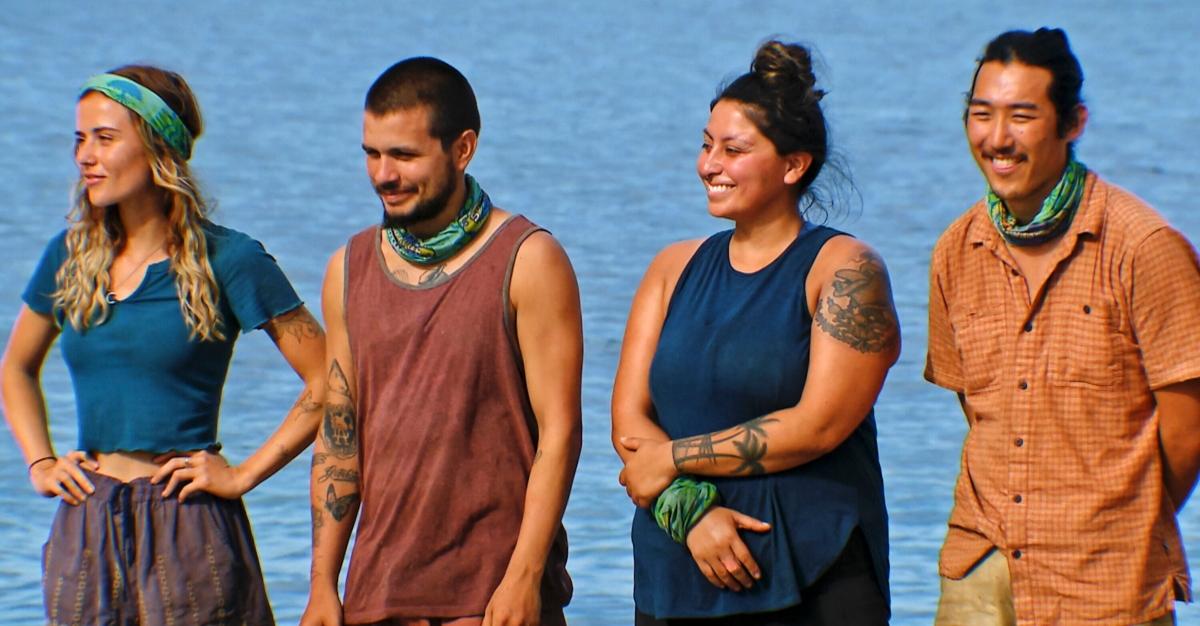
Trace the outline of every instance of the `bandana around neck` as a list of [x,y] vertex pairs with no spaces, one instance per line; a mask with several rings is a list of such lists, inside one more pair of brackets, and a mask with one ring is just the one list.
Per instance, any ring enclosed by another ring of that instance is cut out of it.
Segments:
[[481,229],[490,213],[492,206],[489,198],[474,179],[468,173],[465,178],[467,188],[466,199],[456,218],[439,232],[425,239],[418,238],[406,229],[399,227],[385,228],[388,240],[392,247],[401,257],[410,262],[421,265],[430,265],[447,259],[472,240]]
[[1001,200],[989,186],[987,197],[988,212],[998,232],[1008,243],[1019,246],[1027,246],[1040,244],[1050,240],[1062,233],[1070,224],[1081,202],[1087,171],[1086,166],[1072,158],[1068,163],[1061,178],[1044,201],[1041,209],[1028,224],[1020,225]]

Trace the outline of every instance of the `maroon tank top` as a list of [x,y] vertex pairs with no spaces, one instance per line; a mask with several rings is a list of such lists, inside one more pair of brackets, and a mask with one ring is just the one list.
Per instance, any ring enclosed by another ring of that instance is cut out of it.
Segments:
[[[345,315],[357,383],[362,497],[357,534],[348,572],[344,609],[347,622],[375,621],[391,617],[453,617],[481,615],[502,578],[516,542],[522,517],[526,487],[536,447],[536,424],[528,398],[507,289],[517,249],[538,227],[522,216],[512,216],[468,262],[435,287],[401,284],[388,272],[379,246],[379,227],[372,227],[352,236],[346,250]],[[564,606],[572,594],[565,567],[568,545],[561,525],[548,557],[542,587],[544,606]]]

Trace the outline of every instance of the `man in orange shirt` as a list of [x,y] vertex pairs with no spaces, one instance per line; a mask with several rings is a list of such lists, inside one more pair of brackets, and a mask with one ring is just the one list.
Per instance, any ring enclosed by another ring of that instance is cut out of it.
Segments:
[[1193,487],[1200,464],[1200,268],[1192,245],[1142,200],[1100,178],[1075,159],[1073,145],[1083,132],[1089,114],[1080,97],[1083,74],[1061,29],[1006,32],[990,42],[978,64],[963,120],[971,150],[989,186],[988,194],[951,225],[936,243],[931,266],[927,379],[957,393],[969,424],[949,527],[940,560],[942,591],[936,624],[1173,624],[1175,600],[1191,601],[1190,581],[1176,516]]

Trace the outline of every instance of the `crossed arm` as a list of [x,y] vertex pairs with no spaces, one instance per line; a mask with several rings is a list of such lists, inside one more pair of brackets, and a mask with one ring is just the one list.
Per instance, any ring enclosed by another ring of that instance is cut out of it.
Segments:
[[[841,237],[830,240],[820,253],[806,284],[813,316],[809,372],[803,396],[796,406],[778,410],[725,430],[668,442],[651,434],[635,417],[649,415],[648,369],[665,309],[659,297],[636,297],[626,341],[633,335],[632,354],[622,356],[622,367],[637,365],[639,371],[619,372],[614,397],[614,435],[619,452],[626,463],[621,478],[635,503],[646,507],[680,474],[707,476],[738,476],[777,472],[807,463],[833,450],[856,429],[875,402],[888,370],[898,357],[900,346],[899,326],[884,261],[870,248],[857,240]],[[650,314],[639,310],[639,306],[656,308]],[[654,325],[653,333],[640,327]],[[637,393],[626,391],[637,384]]]

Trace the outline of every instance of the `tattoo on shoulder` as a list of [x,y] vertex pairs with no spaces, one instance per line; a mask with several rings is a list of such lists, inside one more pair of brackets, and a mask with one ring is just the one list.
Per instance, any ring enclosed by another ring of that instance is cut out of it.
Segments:
[[[713,466],[721,459],[734,459],[741,463],[731,472],[736,475],[758,475],[766,472],[761,460],[766,455],[768,434],[764,428],[767,424],[777,422],[777,419],[764,416],[748,421],[732,429],[715,434],[707,434],[675,440],[672,444],[672,452],[675,466],[682,472],[686,472],[684,465],[693,462],[705,462]],[[732,445],[734,452],[717,452],[716,446],[728,442]]]
[[351,507],[358,503],[360,497],[357,491],[338,497],[334,487],[331,483],[327,489],[324,507],[330,514],[336,522],[340,522],[346,515]]
[[331,397],[325,406],[324,417],[320,432],[327,451],[337,458],[348,458],[357,454],[358,448],[357,420],[354,405],[350,396],[348,383],[337,361],[333,360],[329,376],[329,389],[332,394],[337,394],[338,398]]
[[821,329],[834,338],[863,353],[878,353],[893,347],[899,338],[898,323],[890,286],[882,260],[876,254],[864,253],[849,266],[837,270],[832,284],[833,294],[818,304],[814,319]]
[[297,341],[302,341],[306,339],[316,339],[324,336],[320,325],[307,309],[303,307],[298,308],[278,316],[266,324],[265,328],[272,340],[277,342],[284,336],[291,336]]

